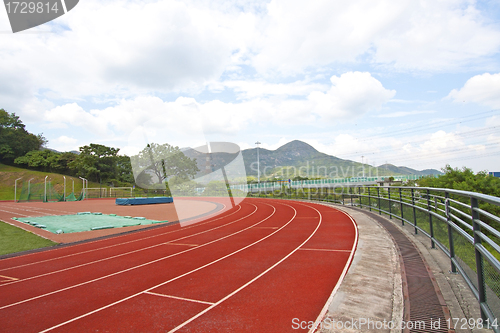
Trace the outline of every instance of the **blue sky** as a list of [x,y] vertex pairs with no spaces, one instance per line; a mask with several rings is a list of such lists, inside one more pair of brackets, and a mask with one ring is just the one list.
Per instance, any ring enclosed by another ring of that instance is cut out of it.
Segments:
[[68,151],[93,142],[120,148],[122,153],[133,154],[147,142],[168,142],[182,147],[199,145],[208,140],[229,141],[250,149],[258,139],[264,148],[275,149],[292,140],[303,140],[323,152],[342,158],[377,165],[387,163],[419,169],[468,166],[474,170],[500,171],[500,1],[402,0],[303,1],[293,0],[272,0],[107,1],[81,0],[74,9],[55,21],[12,35],[5,10],[0,10],[0,108],[18,114],[31,132],[42,133],[49,141],[49,148]]

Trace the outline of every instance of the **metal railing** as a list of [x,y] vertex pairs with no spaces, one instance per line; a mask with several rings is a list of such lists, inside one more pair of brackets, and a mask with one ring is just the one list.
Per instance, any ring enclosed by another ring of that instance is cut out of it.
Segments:
[[390,219],[399,219],[403,225],[409,224],[415,234],[421,233],[429,238],[431,248],[440,248],[450,259],[450,272],[461,274],[479,302],[482,320],[484,327],[490,326],[495,332],[500,332],[498,319],[500,312],[500,198],[478,193],[450,189],[415,187],[350,186],[339,189],[311,188],[300,193],[289,188],[279,192],[275,191],[262,194],[267,197],[287,198],[291,199],[298,198],[326,201],[355,206],[388,215]]

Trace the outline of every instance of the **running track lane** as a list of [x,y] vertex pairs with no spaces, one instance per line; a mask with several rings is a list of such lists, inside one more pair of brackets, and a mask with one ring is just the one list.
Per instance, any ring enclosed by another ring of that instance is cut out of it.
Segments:
[[[41,331],[72,332],[104,331],[163,332],[167,331],[190,332],[294,332],[292,319],[315,322],[324,314],[325,304],[344,276],[351,261],[357,240],[357,231],[354,221],[347,215],[330,207],[308,203],[290,201],[247,199],[237,208],[220,216],[186,228],[165,227],[137,234],[137,243],[129,235],[101,241],[93,242],[88,246],[75,246],[76,250],[63,249],[1,261],[0,280],[0,332],[37,332]],[[142,242],[149,248],[144,250],[136,246]],[[20,279],[3,281],[1,276]],[[108,260],[105,254],[112,251]]]

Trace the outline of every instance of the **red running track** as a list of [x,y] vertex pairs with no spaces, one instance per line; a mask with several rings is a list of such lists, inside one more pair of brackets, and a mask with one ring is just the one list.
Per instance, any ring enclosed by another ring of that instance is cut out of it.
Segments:
[[357,243],[357,228],[354,221],[346,214],[331,207],[311,203],[265,199],[247,199],[233,209],[203,222],[184,227],[174,225],[97,241],[0,260],[0,332],[270,332],[298,332],[296,322],[319,322],[325,311],[327,303],[340,284],[351,262]]

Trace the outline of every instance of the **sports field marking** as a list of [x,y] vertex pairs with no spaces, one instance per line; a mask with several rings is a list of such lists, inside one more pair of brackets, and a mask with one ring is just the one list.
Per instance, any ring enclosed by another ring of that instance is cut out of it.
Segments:
[[[309,241],[319,228],[322,222],[322,217],[321,213],[315,207],[306,206],[315,209],[319,215],[319,219],[318,224],[315,229],[303,243],[302,243],[292,251],[280,260],[260,274],[242,286],[226,296],[220,300],[209,307],[205,309],[168,332],[169,333],[175,332],[196,319],[212,309],[219,305],[223,302],[236,294],[248,286],[256,281],[263,276],[276,267],[289,257],[294,253],[308,241]],[[295,211],[295,215],[298,212],[292,207]],[[280,230],[284,227],[283,226]]]
[[[20,279],[15,278],[2,275],[0,275],[0,282],[11,281],[15,281]],[[1,280],[4,279],[6,280]]]
[[[39,332],[40,333],[44,333],[57,328],[65,325],[103,310],[147,292],[179,279],[214,264],[225,259],[250,247],[270,237],[281,230],[294,220],[298,212],[291,206],[284,204],[286,206],[291,207],[294,211],[294,216],[284,225],[279,229],[268,235],[242,248],[222,257],[204,265],[166,281],[142,291],[132,295],[125,298],[79,316]],[[273,214],[256,224],[261,223],[273,216],[276,211],[275,207],[266,203],[268,205],[274,208]],[[248,229],[252,228],[253,225],[238,232],[237,233],[241,232]],[[192,250],[190,249],[185,251]]]
[[3,206],[8,208],[22,211],[26,211],[31,212],[40,213],[48,215],[54,215],[52,214],[43,212],[46,211],[51,211],[61,213],[69,213],[71,214],[72,212],[62,210],[58,210],[46,208],[38,207],[29,207],[19,206],[7,205],[3,205]]
[[[325,304],[322,310],[318,316],[313,326],[309,331],[309,333],[314,333],[322,321],[333,299],[345,277],[352,261],[357,246],[358,240],[358,229],[356,224],[353,218],[347,213],[336,208],[336,210],[349,217],[354,227],[355,233],[355,237],[351,251],[351,253],[341,275],[338,280],[329,298]],[[333,208],[331,205],[324,205],[328,207]]]
[[26,217],[28,217],[28,215],[22,214],[18,214],[17,212],[13,212],[2,209],[0,209],[0,211],[12,214],[23,215]]
[[331,249],[322,249],[306,248],[302,248],[298,250],[318,251],[337,252],[351,252],[351,250],[347,250]]
[[254,227],[257,229],[277,229],[280,227]]
[[[64,269],[57,270],[34,276],[20,280],[4,284],[3,286],[16,283],[34,279],[54,274],[89,265],[113,259],[138,252],[165,245],[178,245],[170,243],[181,240],[211,231],[234,223],[247,217],[253,215],[257,211],[257,207],[254,204],[255,210],[251,213],[241,218],[220,226],[197,233],[186,236],[166,242],[157,244],[131,251],[112,256],[81,264],[64,268]],[[199,246],[197,245],[190,245],[193,246]]]
[[175,245],[190,246],[199,246],[199,244],[190,244],[180,243],[176,243],[168,242],[170,243],[165,243],[165,245]]
[[[169,234],[192,228],[196,226],[204,225],[230,216],[237,213],[242,208],[238,204],[238,209],[234,212],[217,218],[206,220],[208,221],[196,223],[183,228],[149,236],[129,241],[106,246],[104,247],[89,250],[70,254],[39,261],[36,261],[31,263],[0,269],[0,273],[2,271],[38,264],[70,257],[110,248],[144,240]],[[73,245],[76,247],[90,244],[101,241],[97,240],[95,241],[90,241],[85,243]],[[151,230],[141,230],[136,232],[137,234],[143,232],[148,232]],[[14,260],[15,256],[11,258],[7,258],[2,260]],[[35,253],[24,255],[26,256],[35,255]],[[227,207],[224,205],[223,210]],[[58,250],[57,248],[52,250]]]
[[[113,276],[136,269],[154,263],[191,251],[205,246],[222,240],[230,237],[247,230],[253,227],[253,226],[264,222],[272,216],[273,216],[276,210],[273,206],[273,213],[264,219],[257,223],[244,229],[209,242],[203,244],[197,247],[192,247],[188,249],[175,253],[174,254],[135,266],[94,279],[71,286],[40,295],[27,299],[13,303],[0,307],[0,310],[24,303],[47,296],[71,289],[94,282]],[[140,292],[134,296],[153,289],[164,284],[163,283],[159,285]],[[265,239],[279,230],[278,230],[273,233],[265,237],[261,240]],[[182,276],[189,274],[197,270],[195,270],[190,272],[183,275]],[[167,282],[167,283],[172,281],[180,277],[180,276]],[[215,262],[213,262],[206,265],[207,266]],[[223,259],[219,259],[218,261]]]
[[215,303],[212,302],[209,302],[198,300],[191,299],[174,296],[170,295],[166,295],[152,292],[148,291],[145,292],[145,294],[148,294],[163,297],[181,300],[193,302],[198,303],[211,305]]

